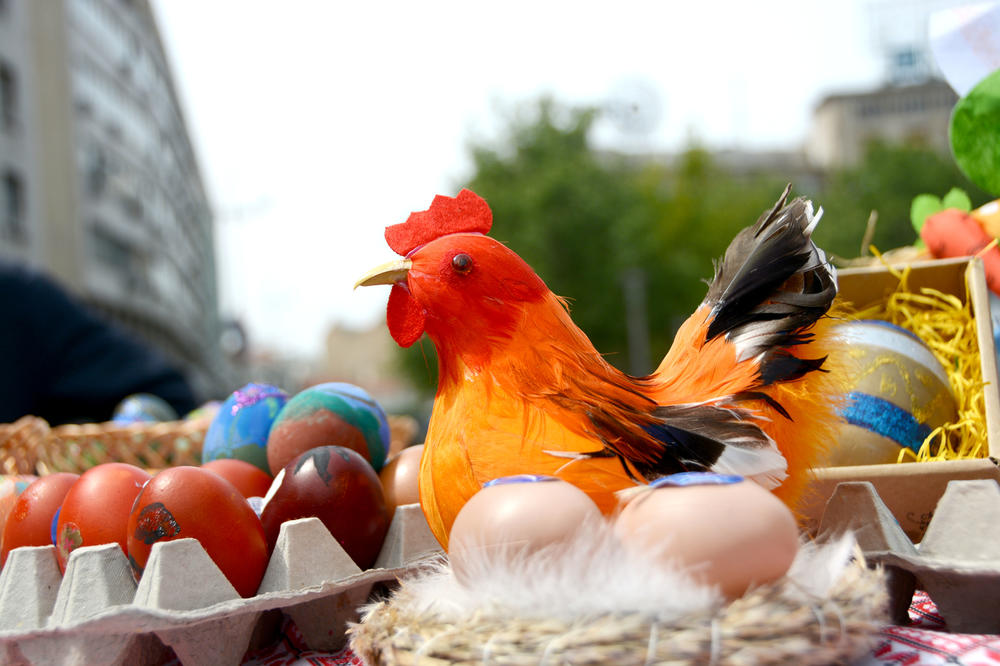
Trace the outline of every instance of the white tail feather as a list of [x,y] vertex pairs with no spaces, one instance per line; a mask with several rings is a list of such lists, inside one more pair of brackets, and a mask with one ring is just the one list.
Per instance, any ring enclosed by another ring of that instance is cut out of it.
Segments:
[[712,467],[712,471],[723,474],[737,474],[751,479],[769,490],[778,487],[787,477],[787,461],[772,441],[769,448],[743,448],[736,446],[727,446],[720,457]]

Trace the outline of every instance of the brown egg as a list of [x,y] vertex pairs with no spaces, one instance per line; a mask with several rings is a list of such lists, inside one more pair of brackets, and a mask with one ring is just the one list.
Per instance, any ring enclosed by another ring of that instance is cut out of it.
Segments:
[[391,458],[378,474],[382,484],[387,507],[391,518],[397,506],[419,502],[419,471],[423,444],[405,448]]
[[308,450],[287,464],[275,478],[264,502],[261,517],[269,548],[273,550],[283,523],[289,520],[315,516],[323,523],[348,555],[363,569],[371,568],[380,552],[389,524],[383,493],[377,474],[365,458],[352,449],[336,446],[323,446]]
[[615,532],[627,546],[637,548],[665,566],[686,570],[699,582],[718,587],[728,598],[740,597],[752,586],[776,580],[786,573],[795,557],[799,543],[798,529],[792,513],[777,497],[757,484],[739,477],[710,474],[686,473],[666,477],[634,497],[616,519]]
[[471,586],[487,564],[497,558],[514,558],[527,557],[541,549],[567,542],[584,522],[600,520],[602,516],[596,504],[581,490],[565,481],[546,476],[520,475],[491,481],[465,504],[454,521],[449,539],[449,558],[454,572],[459,581]]

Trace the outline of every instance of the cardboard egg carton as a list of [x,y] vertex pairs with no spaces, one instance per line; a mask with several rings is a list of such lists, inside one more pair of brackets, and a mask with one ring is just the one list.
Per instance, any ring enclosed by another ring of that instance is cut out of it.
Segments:
[[184,666],[238,664],[249,647],[269,641],[283,612],[296,623],[310,649],[332,651],[344,646],[346,623],[358,620],[357,608],[366,601],[374,585],[394,580],[402,573],[434,559],[441,551],[417,504],[398,507],[374,567],[362,572],[316,517],[284,522],[256,597],[242,599],[196,539],[185,539],[155,543],[141,579],[136,583],[128,559],[117,544],[78,548],[71,554],[64,576],[59,573],[54,546],[13,549],[0,576],[0,664],[156,664],[176,656]]
[[886,571],[893,621],[898,624],[908,624],[908,610],[914,590],[918,587],[928,593],[951,632],[1000,634],[1000,524],[1000,485],[996,480],[951,480],[937,505],[922,540],[916,546],[908,537],[870,482],[845,482],[838,485],[826,506],[819,532],[820,538],[849,530],[854,532],[858,543],[870,565],[882,565]]

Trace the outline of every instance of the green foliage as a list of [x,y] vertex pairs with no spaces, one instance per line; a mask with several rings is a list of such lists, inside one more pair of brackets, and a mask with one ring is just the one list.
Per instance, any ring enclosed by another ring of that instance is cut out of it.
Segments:
[[916,196],[911,204],[910,215],[911,223],[915,231],[919,234],[928,217],[944,209],[941,198],[930,194],[921,194]]
[[[752,175],[728,173],[709,152],[693,146],[673,160],[640,159],[598,152],[588,138],[597,115],[593,110],[561,107],[551,100],[544,100],[508,120],[506,134],[498,143],[470,145],[475,174],[465,185],[489,201],[495,219],[491,235],[522,255],[554,292],[569,299],[573,318],[611,362],[624,369],[629,366],[623,284],[624,272],[638,268],[645,277],[651,372],[667,350],[677,328],[703,299],[714,265],[736,233],[772,206],[787,182],[795,180],[798,174],[758,172]],[[911,202],[921,192],[944,192],[957,184],[981,202],[986,196],[969,183],[948,159],[921,149],[873,144],[861,165],[827,174],[813,192],[793,190],[793,195],[809,196],[826,210],[815,236],[819,244],[837,256],[857,257],[871,210],[879,211],[873,242],[881,250],[912,244],[916,237],[910,222]],[[401,356],[408,374],[429,394],[437,383],[433,345],[425,338]]]
[[849,258],[868,253],[868,247],[862,247],[868,219],[872,211],[877,212],[877,222],[870,242],[881,251],[914,244],[917,238],[911,219],[911,208],[915,197],[923,193],[948,191],[951,187],[959,187],[969,194],[973,200],[986,201],[989,197],[964,177],[950,158],[920,147],[892,145],[877,142],[869,145],[864,159],[859,165],[832,172],[828,177],[826,187],[810,195],[824,206],[825,217],[818,227],[814,237],[819,245],[835,256]]
[[972,203],[967,193],[959,188],[954,187],[943,197],[942,202],[943,208],[947,209],[951,208],[961,210],[969,213],[972,209]]
[[[972,203],[967,194],[959,188],[953,188],[942,198],[929,194],[921,194],[916,196],[911,204],[910,213],[911,223],[918,236],[927,220],[932,215],[946,209],[956,209],[968,212],[972,210]],[[923,241],[918,237],[915,244],[920,247],[924,247]]]
[[[570,299],[574,320],[587,332],[602,351],[622,352],[624,313],[619,279],[623,268],[636,264],[636,256],[644,251],[643,228],[648,227],[651,215],[648,204],[634,181],[633,171],[619,159],[601,155],[592,149],[587,136],[596,114],[590,109],[565,109],[545,99],[527,114],[508,119],[508,134],[499,146],[474,145],[470,147],[476,175],[465,185],[487,200],[492,210],[494,222],[491,236],[509,245],[532,266],[554,292]],[[419,350],[410,351],[403,357],[410,375],[422,384],[435,378],[427,370],[436,367],[432,345],[424,340]]]

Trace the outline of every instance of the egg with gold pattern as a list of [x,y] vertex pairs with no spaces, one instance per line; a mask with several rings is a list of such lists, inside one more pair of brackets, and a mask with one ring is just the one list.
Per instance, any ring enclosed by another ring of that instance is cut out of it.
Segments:
[[881,320],[856,320],[837,325],[837,335],[841,338],[852,375],[847,396],[839,411],[843,420],[829,463],[835,466],[877,464],[896,462],[903,447],[909,449],[915,454],[935,428],[954,421],[957,417],[957,407],[946,370],[922,340],[902,327]]

